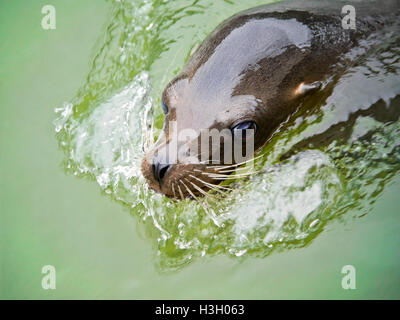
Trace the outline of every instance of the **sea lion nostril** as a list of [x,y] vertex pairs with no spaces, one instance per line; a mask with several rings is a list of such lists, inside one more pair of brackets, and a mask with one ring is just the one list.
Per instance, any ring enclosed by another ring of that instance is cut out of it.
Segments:
[[152,167],[153,173],[156,180],[160,183],[162,183],[161,182],[168,170],[171,166],[170,164],[161,164],[157,162],[158,163],[153,164]]
[[160,180],[162,180],[166,173],[170,167],[170,165],[166,164],[167,165],[162,165],[160,166],[159,175]]

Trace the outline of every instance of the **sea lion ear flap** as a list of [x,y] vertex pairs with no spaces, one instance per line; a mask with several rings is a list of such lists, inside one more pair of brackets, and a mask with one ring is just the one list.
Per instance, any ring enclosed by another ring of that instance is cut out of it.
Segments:
[[321,88],[322,84],[320,81],[317,81],[309,84],[303,83],[305,82],[300,83],[298,87],[296,88],[295,93],[296,96],[303,96],[310,93],[314,92]]

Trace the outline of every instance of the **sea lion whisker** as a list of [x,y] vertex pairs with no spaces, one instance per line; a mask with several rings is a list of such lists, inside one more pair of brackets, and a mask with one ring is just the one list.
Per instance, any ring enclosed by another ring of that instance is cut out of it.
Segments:
[[245,177],[254,174],[256,174],[261,171],[250,171],[252,172],[248,172],[240,174],[225,174],[213,173],[203,172],[204,175],[206,175],[211,178],[219,177],[222,178],[236,178]]
[[[203,190],[198,186],[191,181],[185,178],[186,181],[192,184],[192,186],[202,194],[203,194],[205,199],[208,201],[209,201],[210,196],[216,203],[218,200],[214,195],[209,193],[210,192],[206,192]],[[204,203],[209,210],[212,210],[209,206]],[[213,189],[207,186],[206,187],[210,188],[210,191],[213,191]],[[221,213],[218,208],[216,209],[221,215]],[[216,190],[223,194],[224,194],[222,191]],[[217,217],[215,213],[214,211],[214,216]],[[215,221],[214,222],[218,225]],[[198,201],[200,200],[198,199],[197,199]],[[203,201],[205,202],[205,200]]]
[[193,171],[195,171],[201,173],[201,174],[214,179],[217,180],[225,180],[229,178],[243,178],[250,175],[257,173],[261,171],[251,171],[239,174],[221,174],[217,172],[212,172],[202,171],[197,169],[193,169]]
[[193,193],[181,179],[180,182],[187,190],[190,195],[196,200],[198,200],[197,198]]
[[177,185],[180,196],[182,201],[184,200],[184,197],[181,189],[179,184]]
[[[220,223],[219,223],[216,215],[210,207],[202,201],[197,198],[194,194],[187,186],[183,181],[180,181],[185,187],[191,196],[201,204],[203,209],[213,222],[219,227],[220,227]],[[203,205],[204,203],[204,207]],[[211,210],[211,214],[210,212]],[[207,210],[208,209],[210,210]]]
[[[185,187],[188,192],[193,198],[193,199],[197,201],[203,209],[206,214],[210,216],[210,215],[207,209],[205,208],[208,208],[207,204],[202,201],[200,201],[182,180],[180,180],[180,184],[181,182],[184,187]],[[214,219],[213,220],[214,222]]]
[[185,183],[181,180],[180,179],[180,184],[181,182],[184,187],[185,187],[188,192],[193,198],[195,200],[199,203],[200,203],[200,204],[205,212],[207,212],[207,210],[206,210],[203,202],[199,200]]
[[212,196],[212,195],[208,193],[203,190],[198,186],[191,181],[185,178],[184,179],[189,183],[197,190],[207,198],[207,197],[211,197],[214,198],[214,196]]
[[206,188],[207,186],[210,190],[208,191],[214,191],[220,193],[220,194],[225,196],[226,194],[223,190],[225,189],[219,190],[221,189],[217,187],[219,186],[206,185]]
[[244,171],[248,170],[246,171],[250,170],[246,167],[242,167],[244,168],[235,168],[227,170],[218,170],[218,173],[225,173],[232,172]]
[[[206,182],[201,180],[202,179],[196,179],[200,181],[199,182],[203,183],[205,187],[209,188],[209,190],[208,192],[207,192],[192,182],[186,179],[188,181],[200,192],[206,197],[210,197],[215,200],[217,200],[215,196],[209,193],[209,191],[215,191],[214,190],[214,188],[210,186],[207,185]],[[218,190],[217,191],[219,192],[223,194],[225,194],[222,191]]]
[[220,192],[220,193],[225,195],[225,193],[221,191],[216,189],[216,188],[221,189],[228,191],[230,191],[233,189],[231,188],[222,186],[208,182],[205,181],[196,176],[192,175],[190,171],[185,170],[185,172],[189,173],[189,175],[190,177],[195,179],[205,185],[206,185],[206,187],[210,188],[210,191],[215,191]]
[[172,189],[174,198],[176,198],[175,185],[173,181],[171,185]]
[[217,190],[214,188],[223,189],[229,191],[233,190],[231,188],[218,185],[206,182],[199,178],[195,176],[190,174],[189,176],[197,180],[213,190],[215,190],[221,192],[222,194],[226,194],[225,193],[219,190]]
[[235,167],[243,165],[246,163],[256,160],[260,158],[266,154],[264,153],[262,154],[261,154],[256,157],[254,157],[248,160],[238,163],[230,165],[218,166],[207,166],[207,168],[212,168],[217,170],[222,169],[226,169],[231,167]]
[[214,177],[215,180],[226,181],[224,180],[237,179],[242,179],[246,177],[244,176],[240,177],[228,177],[230,178],[222,177]]
[[235,174],[225,174],[217,172],[214,172],[204,171],[200,173],[203,175],[205,175],[209,177],[216,176],[232,176]]
[[225,176],[208,176],[211,178],[218,181],[218,180],[225,181],[223,180],[240,179],[245,178],[251,176],[249,175],[236,175],[238,176],[232,175],[229,175]]

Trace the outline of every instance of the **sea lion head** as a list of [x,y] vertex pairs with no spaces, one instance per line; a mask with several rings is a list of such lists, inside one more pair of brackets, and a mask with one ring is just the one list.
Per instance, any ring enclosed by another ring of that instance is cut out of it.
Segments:
[[192,55],[181,71],[166,87],[162,94],[162,104],[165,115],[163,131],[155,145],[145,154],[142,164],[142,172],[151,188],[169,197],[180,198],[201,196],[211,189],[215,189],[237,165],[248,160],[266,143],[272,132],[288,115],[303,89],[299,87],[302,82],[313,82],[305,76],[300,62],[303,61],[310,45],[310,32],[302,22],[282,16],[258,15],[245,15],[236,16],[221,24],[202,44]]

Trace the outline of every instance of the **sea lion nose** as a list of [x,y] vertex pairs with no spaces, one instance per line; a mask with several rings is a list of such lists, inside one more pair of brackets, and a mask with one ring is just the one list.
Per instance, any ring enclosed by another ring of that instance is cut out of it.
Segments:
[[170,164],[162,164],[158,161],[155,158],[152,165],[153,174],[156,180],[160,183],[162,182],[162,180],[167,172],[168,170],[171,166]]

